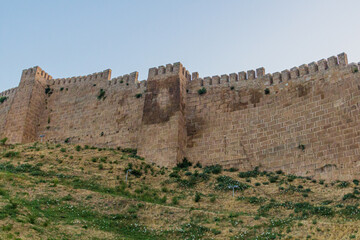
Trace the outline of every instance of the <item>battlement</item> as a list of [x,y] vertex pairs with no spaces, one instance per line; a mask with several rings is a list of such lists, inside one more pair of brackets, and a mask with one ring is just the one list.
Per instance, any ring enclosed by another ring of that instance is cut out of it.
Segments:
[[16,93],[17,87],[13,88],[7,90],[0,93],[0,96],[3,97],[12,95]]
[[302,64],[301,66],[288,69],[270,74],[265,74],[265,68],[262,67],[255,70],[242,71],[238,73],[236,73],[217,75],[210,77],[199,78],[199,74],[196,72],[192,73],[192,79],[191,86],[231,86],[236,86],[236,84],[241,84],[243,87],[247,84],[251,84],[255,81],[260,82],[267,86],[274,85],[290,80],[294,80],[311,75],[318,74],[322,74],[329,70],[349,68],[351,70],[358,69],[359,65],[352,63],[348,64],[347,56],[344,52],[336,56],[332,56],[326,59],[322,59],[316,62],[312,62],[308,64]]
[[[359,87],[360,81],[359,65],[354,63],[349,64],[345,52],[335,56],[272,73],[267,73],[263,67],[235,73],[217,75],[200,78],[197,72],[190,73],[180,62],[149,69],[149,74],[147,80],[139,81],[139,73],[135,72],[112,78],[110,69],[85,76],[54,79],[39,67],[35,67],[24,70],[18,87],[1,92],[0,96],[9,98],[0,105],[0,138],[8,137],[10,143],[37,141],[40,134],[46,137],[42,140],[62,143],[69,138],[71,143],[111,147],[137,148],[139,154],[148,161],[163,166],[173,167],[185,157],[192,162],[200,162],[203,166],[219,164],[227,168],[234,167],[248,172],[258,166],[263,170],[272,171],[281,169],[292,174],[316,177],[320,179],[329,179],[340,178],[344,180],[360,178],[360,166],[355,165],[359,155],[358,133],[360,129],[359,105],[360,95]],[[198,91],[204,86],[209,91]],[[327,169],[328,165],[337,167]]]
[[148,79],[152,79],[154,78],[167,76],[171,75],[175,75],[179,74],[183,76],[189,81],[191,81],[191,75],[189,71],[179,62],[172,64],[166,64],[166,66],[162,66],[150,68],[149,71],[148,75]]
[[51,80],[52,78],[52,76],[43,70],[38,66],[36,66],[28,69],[24,69],[22,73],[23,76],[25,77],[36,76],[40,76],[46,80]]
[[139,73],[135,71],[129,74],[125,74],[125,75],[114,78],[109,81],[109,85],[123,84],[127,86],[133,85],[137,85],[139,83],[138,79]]
[[50,85],[64,85],[78,83],[88,82],[98,80],[110,80],[111,76],[111,69],[108,69],[101,72],[98,72],[84,76],[80,76],[67,78],[59,78],[51,80],[47,83]]

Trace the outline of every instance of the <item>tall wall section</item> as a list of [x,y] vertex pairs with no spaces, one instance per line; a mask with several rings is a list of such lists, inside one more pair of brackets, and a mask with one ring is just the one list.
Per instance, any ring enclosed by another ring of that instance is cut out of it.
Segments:
[[169,64],[165,67],[154,68],[150,69],[148,81],[138,82],[138,73],[136,72],[112,79],[110,70],[86,76],[51,80],[46,83],[51,90],[46,99],[46,105],[40,119],[38,135],[44,135],[46,141],[63,142],[66,138],[70,142],[90,145],[133,148],[137,148],[141,155],[152,161],[165,166],[172,166],[184,156],[184,152],[186,137],[184,110],[185,106],[186,76],[191,76],[179,62],[173,65]]
[[144,102],[143,98],[137,98],[135,94],[143,94],[146,86],[138,84],[138,73],[136,72],[119,77],[111,80],[111,70],[104,71],[86,76],[63,79],[55,79],[48,82],[51,92],[47,97],[46,106],[40,119],[40,125],[38,133],[44,135],[47,141],[58,142],[63,143],[66,139],[71,143],[78,143],[101,146],[109,146],[114,147],[119,146],[133,148],[137,148],[137,140],[141,126],[142,110]]
[[6,120],[7,115],[10,109],[10,107],[13,101],[17,88],[13,88],[6,91],[0,93],[0,98],[3,98],[3,102],[1,103],[0,104],[0,137],[1,139],[5,137],[3,133],[4,133],[4,131]]
[[44,91],[46,83],[52,77],[46,73],[39,67],[35,67],[23,71],[22,74],[20,83],[11,101],[11,104],[7,113],[5,121],[5,126],[3,130],[3,135],[9,138],[9,142],[13,143],[22,142],[30,142],[38,140],[37,133],[39,125],[39,120],[43,111],[45,102],[45,91]]
[[[348,65],[346,54],[340,54],[338,58],[334,57],[324,60],[277,73],[265,75],[265,71],[262,67],[256,71],[243,72],[236,74],[224,75],[192,80],[188,90],[186,112],[187,122],[187,143],[186,156],[192,161],[207,165],[220,163],[226,167],[236,167],[247,171],[259,165],[263,170],[275,170],[282,169],[288,172],[300,175],[308,175],[326,179],[351,179],[355,177],[360,177],[360,144],[360,77],[357,64]],[[207,88],[207,94],[198,95],[198,89],[203,87]]]
[[[180,63],[171,64],[150,69],[147,81],[138,82],[138,72],[111,79],[111,70],[80,77],[61,79],[54,79],[38,67],[31,68],[23,71],[19,87],[0,93],[8,98],[0,106],[0,137],[8,137],[11,143],[39,141],[42,134],[45,141],[62,143],[66,140],[71,143],[101,146],[137,148],[139,153],[149,161],[164,166],[173,166],[185,157],[194,163],[199,162],[205,165],[220,164],[227,168],[236,167],[242,170],[250,170],[257,166],[264,170],[275,170],[282,169],[290,173],[313,176],[325,179],[350,179],[360,176],[359,146],[360,134],[359,104],[360,100],[360,72],[357,64],[348,64],[346,54],[340,55],[272,74],[265,74],[265,68],[226,75],[200,78],[197,72],[191,75]],[[206,88],[206,94],[198,94],[201,88]]]
[[181,161],[185,154],[186,136],[185,111],[186,91],[186,84],[191,78],[189,72],[183,67],[181,63],[175,63],[174,65],[168,64],[168,65],[150,69],[147,84],[147,89],[143,111],[142,126],[142,130],[140,135],[138,148],[140,153],[159,164],[165,166],[172,166],[177,162]]

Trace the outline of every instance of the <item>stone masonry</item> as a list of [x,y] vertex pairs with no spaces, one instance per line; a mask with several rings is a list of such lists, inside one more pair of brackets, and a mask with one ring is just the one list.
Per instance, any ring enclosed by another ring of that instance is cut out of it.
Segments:
[[[24,70],[18,87],[0,93],[0,97],[7,99],[0,104],[0,138],[8,137],[10,143],[23,143],[39,141],[39,135],[45,135],[44,141],[62,143],[67,142],[84,145],[134,148],[150,162],[163,166],[172,167],[185,157],[194,163],[199,162],[204,165],[220,164],[227,168],[234,167],[244,171],[250,170],[257,166],[264,170],[272,171],[281,169],[288,173],[328,180],[338,179],[347,180],[360,177],[360,80],[359,65],[352,63],[348,65],[346,53],[333,57],[268,75],[264,68],[210,77],[199,78],[199,74],[195,72],[191,74],[179,63],[149,69],[148,80],[139,82],[137,72],[111,79],[111,69],[85,76],[62,79],[54,79],[39,67]],[[201,88],[206,88],[206,93],[198,94]]]

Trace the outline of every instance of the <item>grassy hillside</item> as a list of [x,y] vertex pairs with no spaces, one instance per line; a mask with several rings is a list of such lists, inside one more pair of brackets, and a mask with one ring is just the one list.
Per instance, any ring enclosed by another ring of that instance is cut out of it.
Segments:
[[[223,169],[219,166],[202,167],[199,163],[190,165],[185,161],[176,168],[172,169],[161,168],[153,164],[149,164],[142,158],[136,155],[136,149],[101,149],[84,146],[45,144],[36,143],[26,145],[0,146],[0,239],[259,239],[359,239],[360,210],[358,206],[360,194],[357,180],[350,182],[327,182],[287,175],[280,171],[273,173],[261,172],[256,169],[249,172],[239,172],[235,169]],[[234,198],[228,185],[237,185]],[[127,169],[132,169],[127,182],[125,182],[125,173]]]

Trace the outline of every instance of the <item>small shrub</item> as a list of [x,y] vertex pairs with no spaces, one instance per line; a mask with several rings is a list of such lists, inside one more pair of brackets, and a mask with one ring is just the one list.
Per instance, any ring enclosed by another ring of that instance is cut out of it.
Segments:
[[195,202],[199,202],[201,198],[200,194],[197,192],[195,194],[195,199],[194,200]]
[[306,148],[304,144],[300,144],[298,145],[298,149],[299,149],[303,151],[305,151],[305,147]]
[[289,182],[293,182],[297,177],[294,175],[289,175],[288,174],[287,179]]
[[202,88],[198,90],[198,94],[201,95],[205,94],[207,91],[205,87]]
[[250,186],[241,182],[239,182],[235,180],[228,176],[220,176],[216,178],[217,182],[214,189],[218,190],[231,190],[233,189],[228,187],[231,186],[237,185],[239,187],[234,189],[242,191],[249,188]]
[[354,178],[353,182],[357,187],[359,184],[359,180],[355,179]]
[[207,173],[220,174],[222,171],[222,166],[218,164],[215,165],[207,166],[204,168],[204,173],[209,174]]
[[349,186],[350,185],[349,182],[345,181],[341,181],[338,185],[338,187],[343,188],[345,188]]
[[188,160],[185,156],[182,161],[183,162],[177,163],[177,167],[181,169],[186,169],[191,166],[192,166],[192,163],[189,161]]
[[69,194],[62,198],[63,201],[69,201],[73,200],[73,197]]
[[99,170],[103,170],[104,169],[103,164],[99,164],[98,166]]
[[357,196],[352,193],[347,193],[349,194],[345,194],[342,199],[344,201],[348,199],[357,199]]
[[4,157],[8,158],[12,158],[17,157],[21,154],[19,152],[11,151],[7,151],[9,152],[4,153]]
[[141,171],[140,171],[136,169],[132,169],[132,171],[130,173],[136,177],[138,178],[142,176],[142,175]]
[[269,182],[272,183],[278,182],[277,181],[279,177],[277,176],[270,176],[269,178]]
[[239,169],[233,167],[229,169],[224,169],[224,171],[233,172],[237,172],[238,170]]
[[5,145],[8,139],[6,136],[5,138],[1,139],[0,142],[1,145]]
[[264,91],[265,95],[271,94],[270,93],[270,89],[268,88],[267,87]]
[[0,98],[0,104],[4,103],[8,98],[8,97],[3,96],[1,97]]
[[65,148],[61,148],[60,151],[61,152],[66,152],[66,149]]
[[76,151],[81,151],[82,150],[81,146],[77,145],[75,148]]
[[254,186],[260,186],[262,184],[258,182],[254,184],[256,185]]
[[216,201],[216,197],[215,196],[211,196],[210,201],[212,203],[214,203]]
[[104,99],[103,100],[107,97],[105,97],[106,92],[102,89],[101,90],[100,88],[99,93],[97,97],[98,100]]
[[202,164],[198,162],[197,162],[195,166],[193,167],[196,168],[202,168]]
[[143,94],[139,93],[134,96],[137,98],[141,98],[143,96],[141,95]]
[[174,171],[170,173],[169,176],[170,178],[174,178],[179,179],[180,177],[180,176],[177,171]]
[[173,197],[172,200],[172,204],[174,205],[178,205],[178,201],[179,202],[177,197]]
[[7,224],[9,225],[4,225],[1,227],[2,231],[6,232],[5,231],[7,232],[12,230],[13,226],[13,224]]
[[234,86],[232,86],[231,85],[230,90],[234,90]]
[[250,177],[256,178],[259,174],[260,176],[260,172],[258,171],[258,167],[255,167],[255,169],[251,171],[243,172],[241,172],[237,175],[241,178],[252,178]]
[[214,235],[218,235],[221,234],[221,231],[216,229],[211,229],[211,231]]
[[47,87],[45,89],[45,95],[46,93],[49,97],[53,92],[53,88],[52,90],[48,84]]
[[64,143],[69,143],[70,142],[70,138],[66,138],[64,141]]

